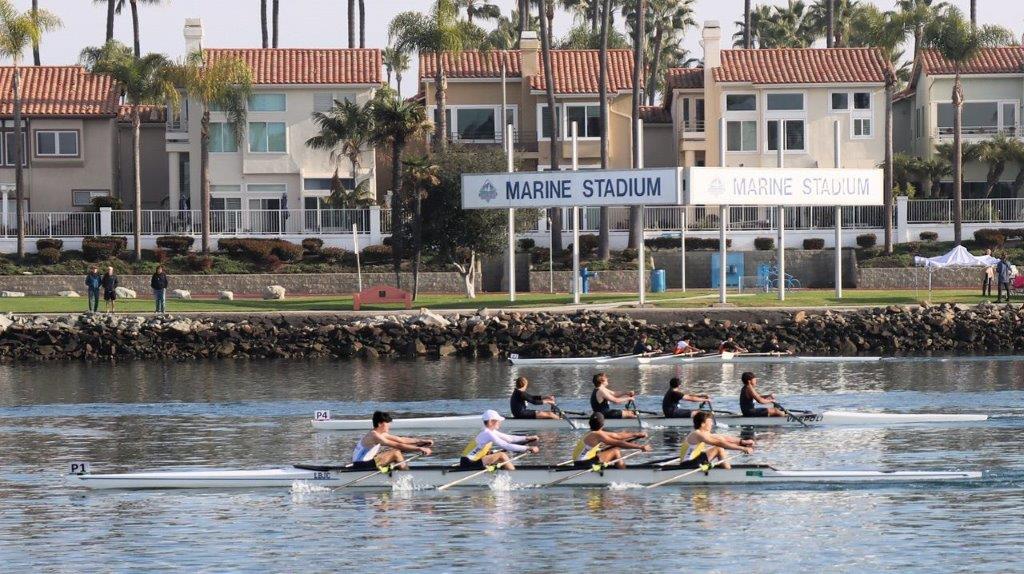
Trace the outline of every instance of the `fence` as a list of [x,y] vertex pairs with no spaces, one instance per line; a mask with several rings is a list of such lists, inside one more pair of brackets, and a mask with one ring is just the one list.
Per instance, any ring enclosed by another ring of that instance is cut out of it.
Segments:
[[[1007,199],[967,199],[962,201],[962,223],[1013,223],[1024,222],[1024,198],[1011,198]],[[908,224],[919,224],[934,223],[951,224],[953,220],[953,200],[948,199],[908,200],[907,219]]]

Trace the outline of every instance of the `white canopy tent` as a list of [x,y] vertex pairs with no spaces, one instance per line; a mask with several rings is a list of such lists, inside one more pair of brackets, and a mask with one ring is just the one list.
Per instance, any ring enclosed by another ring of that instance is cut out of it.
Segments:
[[945,254],[928,258],[914,256],[914,262],[915,266],[931,268],[958,267],[974,266],[979,267],[985,267],[994,265],[1000,260],[989,255],[976,256],[970,253],[963,245],[958,245]]

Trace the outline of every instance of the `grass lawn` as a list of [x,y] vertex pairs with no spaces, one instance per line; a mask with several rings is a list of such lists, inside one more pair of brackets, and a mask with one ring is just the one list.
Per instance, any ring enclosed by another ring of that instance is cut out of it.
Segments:
[[[835,306],[883,306],[891,304],[916,304],[928,298],[928,290],[845,290],[843,299],[835,299],[832,289],[788,291],[786,301],[779,301],[776,293],[729,293],[729,302],[739,307],[812,307]],[[310,296],[289,298],[283,301],[265,301],[257,299],[238,299],[230,302],[211,299],[167,300],[168,313],[233,311],[242,312],[313,311],[340,311],[353,309],[351,296]],[[524,307],[550,307],[572,304],[571,294],[519,293],[514,304],[509,304],[507,293],[485,293],[472,300],[458,295],[444,294],[428,294],[421,296],[414,306],[441,309],[462,309]],[[83,311],[87,305],[87,298],[38,297],[0,298],[0,312],[31,313],[63,313]],[[649,295],[648,302],[659,308],[706,308],[717,301],[717,291],[703,289],[684,292],[676,291]],[[933,303],[950,302],[975,304],[992,299],[982,297],[974,290],[934,290],[931,297]],[[636,301],[636,295],[625,293],[601,293],[582,297],[583,304],[627,303]],[[118,300],[117,307],[118,312],[148,313],[153,311],[153,302],[147,299]],[[401,305],[363,305],[364,310],[401,310]]]

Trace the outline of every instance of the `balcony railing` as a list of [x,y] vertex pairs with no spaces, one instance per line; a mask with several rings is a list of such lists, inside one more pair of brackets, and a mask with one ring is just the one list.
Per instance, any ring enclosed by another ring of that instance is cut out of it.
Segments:
[[[1016,137],[1019,131],[1018,127],[1014,126],[965,126],[961,128],[962,135],[966,137],[992,136],[1000,134],[1010,137]],[[938,126],[938,132],[939,136],[945,138],[954,136],[954,128],[951,126]]]
[[692,119],[690,120],[684,120],[681,124],[681,131],[684,133],[705,133],[705,121],[702,119]]
[[[962,223],[1013,223],[1024,222],[1024,198],[1010,198],[1006,199],[968,199],[962,201]],[[912,224],[938,223],[945,224],[953,223],[953,201],[949,199],[931,199],[929,200],[917,200],[908,202],[907,223]]]

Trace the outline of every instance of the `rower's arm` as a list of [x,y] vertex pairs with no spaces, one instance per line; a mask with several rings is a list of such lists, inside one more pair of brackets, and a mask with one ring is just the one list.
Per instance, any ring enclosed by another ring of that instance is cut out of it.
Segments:
[[683,394],[683,400],[691,402],[702,402],[707,400],[711,397],[705,394],[692,395],[694,394]]
[[753,399],[760,404],[770,405],[774,402],[762,396],[755,390],[752,389],[751,391]]
[[701,437],[704,442],[708,444],[730,450],[745,451],[747,447],[744,447],[735,442],[730,441],[719,435],[713,434],[709,434]]
[[416,439],[395,436],[388,434],[378,436],[378,441],[381,445],[405,452],[409,452],[418,451],[420,447],[415,443]]
[[544,404],[545,398],[539,395],[525,394],[526,400],[531,404],[535,405],[539,405]]
[[627,393],[617,393],[613,391],[608,390],[604,392],[605,398],[611,402],[617,404],[623,404],[628,402],[633,398]]

